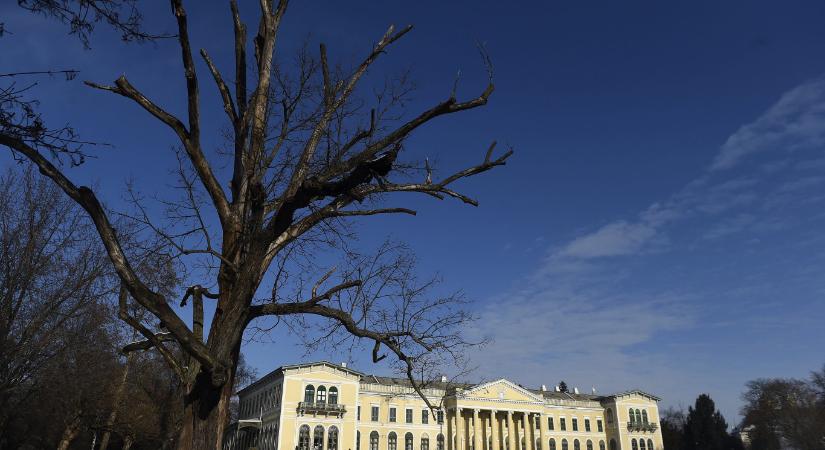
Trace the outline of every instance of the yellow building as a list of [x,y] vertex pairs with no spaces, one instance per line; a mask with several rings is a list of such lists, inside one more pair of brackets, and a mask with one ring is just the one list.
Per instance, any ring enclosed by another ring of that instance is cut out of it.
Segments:
[[504,379],[477,384],[453,384],[444,379],[427,385],[423,392],[437,411],[431,412],[406,379],[367,375],[347,367],[323,361],[280,367],[239,392],[239,421],[230,428],[225,439],[224,449],[229,450],[256,448],[260,450],[612,450],[662,450],[663,446],[659,428],[658,397],[637,390],[608,395],[561,392],[557,389],[529,389]]

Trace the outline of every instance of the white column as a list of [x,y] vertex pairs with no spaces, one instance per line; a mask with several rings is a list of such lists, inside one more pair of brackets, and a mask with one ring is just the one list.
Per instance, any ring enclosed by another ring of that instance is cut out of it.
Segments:
[[492,444],[492,448],[488,450],[500,450],[500,438],[501,434],[500,425],[497,418],[497,410],[491,410],[491,424]]
[[483,450],[480,444],[481,431],[481,427],[479,425],[479,409],[473,409],[473,434],[474,432],[473,442],[474,450]]
[[445,438],[447,450],[456,450],[454,447],[453,436],[455,432],[455,413],[451,414],[449,409],[445,409],[446,419],[446,428],[447,430]]
[[508,410],[507,412],[507,416],[508,438],[509,450],[516,450],[515,431],[515,427],[513,418],[512,411]]
[[525,448],[522,450],[533,450],[534,445],[533,430],[533,425],[531,422],[531,416],[529,412],[525,412],[523,417],[524,427],[524,432]]
[[457,431],[456,450],[463,450],[466,448],[464,447],[465,427],[464,420],[462,416],[462,409],[457,407],[456,409]]

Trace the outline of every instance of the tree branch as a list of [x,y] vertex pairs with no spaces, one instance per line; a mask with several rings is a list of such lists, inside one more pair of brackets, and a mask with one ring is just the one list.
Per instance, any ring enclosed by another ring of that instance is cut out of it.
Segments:
[[[414,333],[405,331],[395,332],[379,332],[360,327],[348,312],[313,302],[291,303],[269,304],[259,306],[256,312],[258,316],[269,315],[284,316],[282,315],[305,314],[316,315],[334,320],[344,327],[350,334],[356,337],[369,339],[375,342],[373,350],[373,359],[379,361],[386,355],[378,356],[378,350],[383,343],[406,367],[406,374],[414,389],[425,402],[431,410],[433,407],[423,392],[421,387],[413,375],[414,359],[405,353],[395,338],[403,336],[414,337]],[[412,339],[420,345],[424,342],[419,339]],[[432,347],[426,345],[424,350],[431,351]]]
[[124,347],[122,351],[126,353],[137,350],[144,350],[155,347],[167,363],[178,376],[181,381],[186,381],[185,372],[180,364],[174,356],[162,343],[173,339],[170,333],[160,333],[156,335],[149,330],[138,320],[128,314],[128,308],[127,303],[129,292],[125,284],[121,283],[118,299],[118,316],[129,325],[144,336],[147,340]]
[[250,317],[254,318],[267,315],[275,315],[296,314],[301,312],[305,309],[317,304],[325,300],[329,300],[332,296],[341,291],[362,285],[361,280],[354,280],[341,283],[331,288],[320,295],[315,295],[311,298],[302,302],[282,303],[269,303],[261,305],[254,305],[250,307]]
[[164,110],[141,93],[123,75],[116,80],[115,86],[102,85],[89,81],[83,81],[86,85],[98,89],[112,92],[130,99],[136,102],[148,112],[172,129],[178,136],[201,181],[209,194],[215,207],[222,224],[225,225],[231,216],[228,204],[224,193],[201,149],[198,141],[192,138],[192,134],[178,118]]
[[324,113],[314,128],[304,147],[302,154],[295,166],[290,182],[284,193],[283,198],[288,199],[295,195],[309,172],[309,164],[334,112],[346,102],[362,76],[368,68],[387,47],[402,37],[411,30],[413,26],[407,26],[396,34],[394,26],[390,26],[382,38],[347,81],[339,98],[333,99],[334,93],[329,85],[329,79],[326,67],[326,46],[321,46],[322,58],[322,63],[324,67],[325,89],[325,99],[326,107]]
[[135,300],[162,321],[183,348],[202,364],[204,368],[215,375],[213,382],[221,384],[226,380],[225,369],[214,358],[206,347],[195,339],[192,333],[179,317],[168,305],[165,298],[147,287],[139,278],[131,266],[119,242],[116,232],[112,226],[102,206],[92,191],[85,186],[77,187],[60,171],[37,151],[18,139],[0,134],[0,144],[8,147],[14,152],[18,152],[38,166],[40,172],[56,183],[65,193],[82,207],[92,219],[116,271],[121,281]]
[[200,129],[199,102],[198,81],[191,49],[188,31],[187,16],[181,0],[171,0],[172,9],[177,21],[178,29],[178,39],[180,44],[187,89],[189,124],[189,133],[191,140],[195,142],[198,147],[200,146]]
[[238,125],[238,116],[228,87],[224,81],[220,73],[207,53],[205,49],[201,49],[200,53],[207,65],[219,90],[224,105],[224,109],[228,116],[232,125],[237,129]]

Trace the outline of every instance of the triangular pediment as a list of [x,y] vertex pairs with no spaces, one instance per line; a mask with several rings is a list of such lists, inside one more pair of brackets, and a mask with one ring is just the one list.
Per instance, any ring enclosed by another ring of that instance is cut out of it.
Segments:
[[643,398],[643,399],[657,402],[661,400],[660,398],[654,395],[645,392],[640,390],[630,390],[632,391],[627,391],[616,394],[615,393],[612,397],[616,398],[629,397]]
[[478,385],[464,391],[463,396],[467,397],[485,399],[504,400],[524,402],[538,402],[543,401],[542,397],[506,379],[501,379]]

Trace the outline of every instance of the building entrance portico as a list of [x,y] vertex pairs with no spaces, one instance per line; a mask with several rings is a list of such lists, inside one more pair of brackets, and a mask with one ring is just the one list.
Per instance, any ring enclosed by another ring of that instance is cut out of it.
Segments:
[[542,442],[542,427],[536,428],[536,424],[542,425],[543,398],[509,381],[503,379],[475,386],[467,390],[456,388],[454,395],[445,398],[448,423],[448,435],[455,437],[448,441],[451,445],[447,450],[541,450],[536,448],[536,441]]

